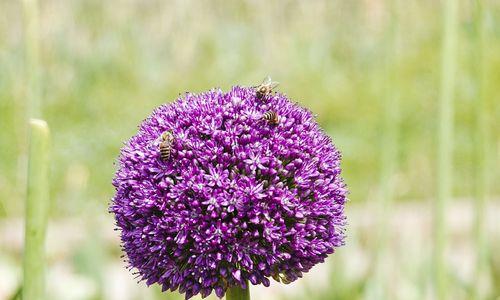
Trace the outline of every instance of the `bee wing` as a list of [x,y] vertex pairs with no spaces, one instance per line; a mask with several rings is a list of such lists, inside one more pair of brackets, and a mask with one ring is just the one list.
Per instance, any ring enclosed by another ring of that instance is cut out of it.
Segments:
[[266,76],[262,82],[262,85],[268,85],[272,83],[272,80],[270,76],[268,76],[270,75]]
[[270,76],[266,76],[260,85],[254,86],[252,87],[255,88],[266,87],[272,89],[279,85],[279,83],[272,80]]
[[264,85],[272,89],[273,89],[279,85],[279,83],[275,81],[272,81],[271,77],[269,76],[267,76],[264,80],[262,84],[263,85]]
[[279,85],[279,82],[277,82],[273,81],[269,83],[270,88],[273,89]]
[[266,76],[260,84],[253,86],[253,88],[258,88],[264,86],[265,86],[271,82],[271,80],[270,76]]

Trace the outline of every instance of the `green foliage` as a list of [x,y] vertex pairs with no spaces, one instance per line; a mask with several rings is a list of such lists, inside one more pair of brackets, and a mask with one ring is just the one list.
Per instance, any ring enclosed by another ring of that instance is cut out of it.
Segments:
[[[385,83],[385,19],[387,15],[384,2],[375,2],[369,6],[340,1],[320,1],[306,5],[256,2],[251,1],[238,4],[222,4],[217,2],[165,4],[155,1],[116,6],[110,2],[76,0],[61,3],[54,1],[44,2],[40,10],[42,24],[40,52],[42,93],[45,100],[43,108],[47,121],[54,126],[55,159],[53,194],[57,200],[56,215],[75,210],[80,204],[66,199],[72,180],[70,171],[77,165],[88,173],[88,180],[78,191],[89,201],[97,201],[105,206],[113,191],[109,181],[115,168],[113,164],[122,141],[134,134],[136,125],[157,105],[171,101],[183,91],[201,91],[216,86],[228,89],[231,84],[253,85],[269,74],[280,82],[280,89],[311,109],[344,153],[344,166],[347,183],[354,187],[351,198],[356,201],[366,201],[377,184],[380,152],[385,150],[378,136],[383,124],[380,120],[383,103],[379,90]],[[440,13],[433,2],[414,2],[400,13],[401,48],[396,57],[399,65],[397,87],[401,92],[401,157],[400,184],[396,192],[399,199],[428,198],[434,189],[433,138],[437,108],[440,37]],[[0,187],[5,214],[19,214],[20,180],[20,153],[25,152],[24,126],[21,120],[25,110],[24,70],[22,61],[23,37],[16,33],[23,28],[16,18],[20,8],[8,1],[1,4],[6,17],[0,24],[0,77],[0,116],[1,121],[0,145],[2,149]],[[466,66],[461,66],[458,81],[456,121],[457,125],[456,176],[465,179],[454,183],[454,194],[467,195],[471,193],[471,166],[469,162],[472,156],[470,112],[474,105],[469,92],[473,81]],[[498,37],[494,37],[484,54],[489,64],[486,77],[495,82],[500,64],[496,54],[500,49]],[[492,5],[488,31],[498,30],[498,6]],[[466,39],[468,14],[464,11],[460,33]],[[492,88],[486,97],[499,97],[499,91]],[[499,113],[497,106],[492,113],[497,117]]]
[[[39,11],[39,29],[23,25],[23,5],[15,0],[0,2],[0,91],[0,220],[23,217],[28,149],[26,116],[31,114],[33,103],[41,101],[41,113],[51,126],[53,139],[51,195],[54,203],[51,208],[54,218],[89,219],[89,224],[100,218],[109,218],[106,207],[114,191],[110,183],[121,143],[135,133],[137,124],[158,105],[172,101],[183,91],[199,92],[217,86],[227,90],[233,84],[254,85],[267,75],[280,82],[279,89],[316,113],[319,121],[342,151],[344,174],[351,191],[351,203],[369,210],[381,195],[389,195],[391,207],[412,199],[423,204],[434,197],[438,182],[436,152],[438,121],[443,10],[433,1],[253,1],[129,1],[123,2],[88,0],[57,1],[41,1]],[[474,184],[481,185],[487,179],[476,181],[474,176],[486,168],[491,182],[500,175],[497,166],[500,131],[491,129],[495,120],[500,119],[500,89],[500,2],[484,1],[481,43],[477,41],[477,21],[473,1],[458,1],[457,62],[453,137],[455,141],[448,161],[453,164],[453,182],[449,189],[451,197],[468,198],[474,193]],[[86,239],[70,263],[78,273],[92,278],[100,291],[104,266],[92,264],[97,261],[104,263],[119,256],[118,248],[108,249],[101,235]],[[311,290],[320,299],[361,299],[369,287],[373,268],[361,277],[354,279],[345,277],[344,270],[335,264],[334,284],[326,292]],[[492,268],[493,295],[499,295],[500,277],[499,256],[484,250],[481,260]],[[412,276],[419,288],[424,288],[432,265],[426,252],[413,259],[422,263]],[[372,237],[356,233],[347,243],[364,242],[360,247],[369,251],[382,246]],[[397,29],[393,33],[387,26],[391,21],[390,4],[398,3],[393,16],[397,19]],[[479,142],[484,146],[476,147],[476,136],[484,125],[492,131]],[[500,186],[492,184],[488,191],[478,191],[481,197],[500,194]],[[38,47],[30,41],[29,32],[40,37]],[[476,59],[483,63],[479,79]],[[156,288],[150,298],[161,299]],[[397,99],[397,107],[392,107],[391,98]],[[478,85],[483,101],[478,103]],[[426,296],[423,289],[414,298]],[[481,234],[476,243],[485,243]],[[478,160],[484,169],[476,169]],[[407,274],[413,266],[403,268]],[[397,52],[391,43],[397,41]],[[351,218],[350,223],[362,222]],[[464,290],[458,283],[455,289]]]

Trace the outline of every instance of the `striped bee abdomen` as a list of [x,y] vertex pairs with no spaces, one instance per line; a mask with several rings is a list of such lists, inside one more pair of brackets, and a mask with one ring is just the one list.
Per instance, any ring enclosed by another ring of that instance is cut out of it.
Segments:
[[161,136],[161,141],[159,147],[160,152],[160,156],[163,161],[167,161],[170,157],[174,140],[174,137],[171,131],[165,131]]
[[279,124],[279,119],[278,114],[274,111],[267,111],[267,112],[263,114],[262,119],[266,121],[270,124],[275,125]]

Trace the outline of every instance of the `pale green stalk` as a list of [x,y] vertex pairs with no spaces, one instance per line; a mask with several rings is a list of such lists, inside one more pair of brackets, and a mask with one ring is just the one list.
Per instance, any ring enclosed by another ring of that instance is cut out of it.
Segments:
[[446,207],[451,195],[452,185],[453,129],[453,121],[454,107],[453,102],[455,82],[457,47],[458,4],[458,0],[445,0],[443,8],[444,17],[443,20],[443,36],[441,64],[441,70],[438,124],[437,175],[437,197],[434,208],[434,276],[436,299],[447,299],[447,280],[445,256],[445,250],[447,242],[446,235]]
[[475,67],[475,76],[477,79],[477,100],[475,104],[475,164],[475,214],[474,231],[477,260],[474,281],[473,295],[474,299],[479,299],[483,298],[484,294],[481,290],[484,286],[484,279],[488,277],[487,248],[487,244],[485,222],[485,207],[489,188],[488,171],[488,151],[489,147],[488,143],[489,131],[488,123],[489,117],[489,112],[485,94],[486,90],[484,49],[485,43],[484,14],[484,5],[482,0],[476,0],[475,22],[476,28],[475,41],[475,49],[473,59],[473,63]]
[[381,152],[380,189],[378,202],[377,225],[377,238],[375,252],[375,273],[372,290],[368,296],[374,299],[387,299],[387,277],[385,273],[385,263],[384,259],[387,255],[388,247],[388,236],[389,226],[388,221],[390,218],[389,209],[394,201],[395,178],[396,178],[398,155],[398,144],[397,140],[399,128],[399,103],[396,80],[397,76],[398,44],[397,35],[398,21],[397,17],[398,9],[398,5],[397,0],[390,0],[386,2],[389,9],[388,14],[389,18],[384,42],[386,55],[385,60],[385,78],[383,94],[383,120]]
[[25,65],[25,69],[27,81],[26,91],[27,101],[27,114],[30,119],[34,117],[38,118],[41,117],[41,99],[40,70],[39,47],[39,21],[38,0],[22,0],[24,11],[25,41],[25,57],[26,61]]
[[28,169],[28,185],[26,203],[24,256],[23,267],[23,289],[22,294],[23,300],[45,300],[45,240],[49,209],[49,148],[50,144],[49,130],[45,121],[34,119],[30,121],[30,137]]
[[17,105],[20,113],[18,125],[19,133],[18,174],[18,183],[19,193],[24,196],[26,183],[27,153],[26,135],[29,129],[26,125],[29,118],[42,118],[41,111],[40,73],[39,50],[39,23],[38,0],[22,0],[24,15],[24,38],[25,42],[24,53],[25,60],[24,64],[25,92],[25,97],[24,101],[18,101]]
[[248,288],[244,289],[239,286],[235,286],[229,287],[226,293],[226,300],[250,300],[250,297],[249,286],[247,282],[247,287]]

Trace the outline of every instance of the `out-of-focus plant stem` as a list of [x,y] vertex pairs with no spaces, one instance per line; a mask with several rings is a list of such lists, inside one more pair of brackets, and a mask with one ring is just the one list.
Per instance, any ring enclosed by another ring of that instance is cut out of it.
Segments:
[[477,79],[477,89],[475,105],[475,164],[475,211],[474,234],[476,241],[476,262],[475,279],[473,293],[474,299],[481,299],[485,297],[481,290],[484,286],[484,279],[489,277],[488,273],[487,252],[487,245],[485,223],[485,207],[489,186],[488,171],[489,147],[488,143],[489,137],[489,115],[488,104],[485,96],[486,90],[486,84],[484,50],[486,36],[484,25],[484,9],[485,1],[479,0],[475,1],[476,8],[474,18],[475,27],[473,63],[475,67],[475,76]]
[[389,218],[388,211],[394,200],[394,192],[398,160],[398,143],[397,143],[399,127],[399,101],[396,80],[397,76],[398,42],[397,38],[398,28],[398,4],[397,0],[388,0],[387,3],[388,12],[387,13],[388,19],[384,41],[385,59],[384,57],[385,71],[386,75],[382,93],[383,101],[383,119],[381,153],[381,164],[379,190],[378,209],[377,217],[378,221],[377,228],[377,238],[375,252],[375,273],[373,285],[373,290],[370,296],[374,299],[387,299],[387,287],[386,274],[384,259],[388,250],[388,222]]
[[434,207],[434,278],[436,297],[438,299],[447,299],[447,275],[445,257],[445,253],[447,241],[446,234],[446,207],[450,199],[452,188],[453,132],[454,130],[453,121],[454,107],[453,100],[454,96],[457,48],[458,0],[445,0],[442,9],[444,15],[443,20],[443,33],[441,65],[440,93],[439,98],[437,164],[437,197]]
[[25,197],[26,176],[28,147],[27,142],[28,128],[27,123],[30,118],[42,118],[41,109],[40,61],[39,60],[39,21],[38,0],[22,0],[24,15],[24,78],[25,96],[24,101],[18,101],[17,108],[19,115],[19,121],[16,127],[19,132],[19,148],[17,162],[18,166],[17,179],[17,188],[21,197]]
[[41,96],[40,73],[39,50],[39,19],[38,0],[23,0],[25,32],[25,68],[27,83],[26,89],[27,103],[27,114],[29,118],[41,118]]
[[23,288],[22,295],[23,300],[43,300],[45,295],[45,240],[49,209],[49,150],[50,144],[49,129],[45,121],[33,119],[30,122],[29,156],[28,167],[28,185],[25,210],[25,237],[24,250],[23,273]]
[[250,300],[250,297],[249,286],[247,282],[247,287],[248,288],[244,289],[239,286],[233,286],[229,287],[226,293],[226,300]]

